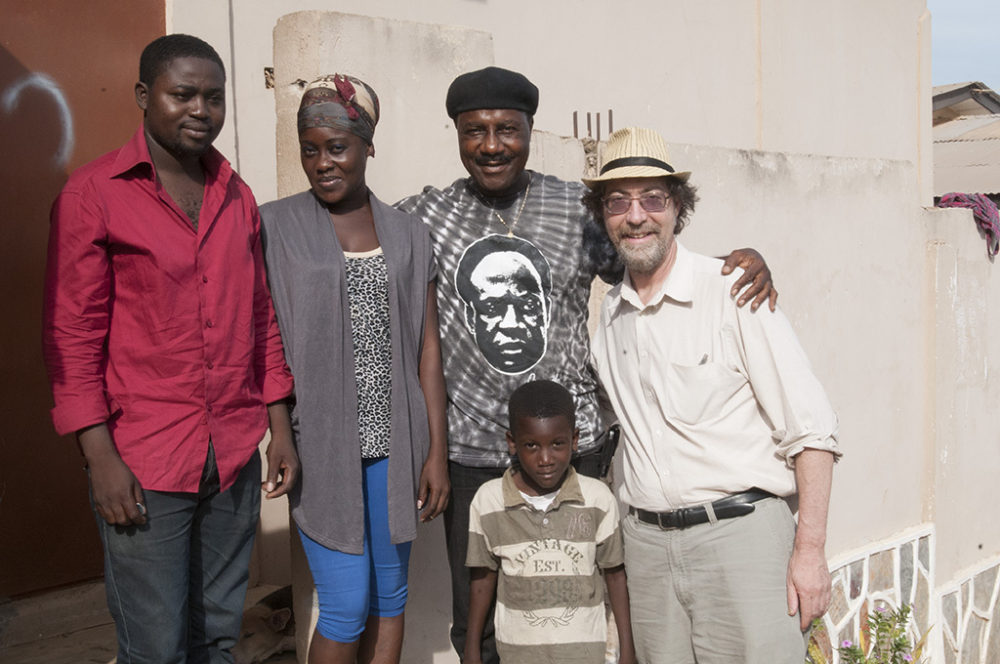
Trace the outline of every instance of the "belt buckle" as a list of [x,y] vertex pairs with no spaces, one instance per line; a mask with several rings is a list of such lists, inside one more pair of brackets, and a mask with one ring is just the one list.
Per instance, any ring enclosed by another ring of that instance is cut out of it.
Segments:
[[[664,531],[679,529],[684,528],[683,524],[685,523],[684,508],[665,513],[659,512],[656,513],[657,517],[657,524],[660,529]],[[680,524],[678,525],[664,525],[663,520],[664,516],[670,516],[673,515],[679,520]]]
[[[688,507],[682,507],[668,512],[656,512],[656,525],[660,527],[660,530],[682,530],[688,526],[688,514],[692,508]],[[674,519],[674,523],[670,524],[664,525],[663,520],[665,516]]]
[[668,530],[672,527],[663,525],[663,519],[664,513],[660,512],[656,513],[658,527],[662,530]]

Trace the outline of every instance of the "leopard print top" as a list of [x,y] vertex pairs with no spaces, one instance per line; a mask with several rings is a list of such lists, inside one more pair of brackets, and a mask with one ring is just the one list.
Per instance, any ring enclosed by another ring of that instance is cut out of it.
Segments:
[[347,286],[350,308],[358,402],[358,419],[362,459],[388,457],[390,444],[391,355],[387,265],[382,250],[378,248],[370,252],[359,253],[345,252]]

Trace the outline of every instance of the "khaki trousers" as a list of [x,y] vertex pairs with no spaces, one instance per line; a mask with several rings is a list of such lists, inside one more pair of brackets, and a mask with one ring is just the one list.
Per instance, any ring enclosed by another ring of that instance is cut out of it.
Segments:
[[786,576],[796,526],[786,502],[773,497],[757,502],[753,514],[677,530],[661,530],[658,526],[645,524],[628,514],[623,521],[626,566],[633,631],[638,658],[642,664],[803,664],[805,653],[805,639],[799,628],[799,617],[787,615]]

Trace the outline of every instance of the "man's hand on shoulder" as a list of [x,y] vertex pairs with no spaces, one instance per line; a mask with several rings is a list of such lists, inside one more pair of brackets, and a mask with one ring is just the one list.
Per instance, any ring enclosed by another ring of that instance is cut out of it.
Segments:
[[800,629],[805,631],[815,619],[823,615],[829,606],[831,595],[831,579],[823,547],[795,546],[789,563],[787,577],[787,595],[789,615],[800,614]]
[[141,525],[146,523],[146,511],[142,489],[137,479],[118,454],[106,424],[102,423],[79,431],[77,435],[80,446],[88,465],[94,505],[97,512],[108,524],[122,526]]
[[724,260],[722,275],[728,275],[737,267],[743,268],[744,272],[734,284],[731,290],[731,296],[735,297],[743,290],[737,302],[738,306],[742,307],[752,299],[750,309],[755,312],[764,301],[769,301],[769,309],[775,312],[778,293],[773,284],[770,271],[763,257],[755,250],[751,248],[733,250]]

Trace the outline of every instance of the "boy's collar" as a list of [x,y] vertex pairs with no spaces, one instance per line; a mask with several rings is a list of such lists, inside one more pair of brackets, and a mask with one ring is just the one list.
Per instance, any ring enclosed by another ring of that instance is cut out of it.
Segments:
[[[557,489],[558,493],[553,501],[552,508],[556,507],[563,502],[584,502],[576,471],[573,467],[569,466],[561,484]],[[508,468],[502,478],[502,484],[503,500],[505,508],[517,507],[528,504],[520,492],[513,478],[513,468]]]

